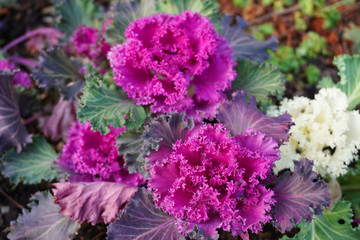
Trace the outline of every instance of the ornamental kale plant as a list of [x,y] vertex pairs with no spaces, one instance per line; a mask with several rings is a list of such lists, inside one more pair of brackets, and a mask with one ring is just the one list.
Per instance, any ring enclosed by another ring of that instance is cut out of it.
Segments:
[[[294,228],[301,228],[295,238],[325,234],[318,229],[325,220],[336,233],[343,231],[352,239],[360,238],[360,232],[352,228],[350,206],[344,201],[334,201],[327,173],[333,178],[345,173],[359,146],[358,111],[353,109],[360,103],[360,77],[359,56],[340,56],[335,60],[342,78],[337,84],[326,82],[334,88],[323,88],[313,101],[306,98],[282,99],[285,79],[280,70],[269,62],[268,49],[276,51],[277,43],[275,36],[259,43],[243,31],[248,26],[244,19],[218,14],[216,1],[168,0],[124,1],[114,2],[108,10],[101,10],[89,0],[56,1],[56,11],[60,16],[57,25],[47,30],[58,33],[55,41],[42,45],[38,60],[30,74],[17,68],[8,52],[4,52],[5,59],[0,61],[0,148],[2,173],[14,183],[36,184],[43,180],[53,182],[51,191],[35,193],[28,206],[9,229],[8,239],[70,239],[75,236],[83,222],[107,224],[107,239],[121,240],[132,239],[223,239],[224,233],[247,240],[270,228],[285,239]],[[41,110],[25,114],[21,97],[26,94]],[[33,32],[16,41],[38,41],[45,33]],[[337,212],[346,211],[344,226],[339,226]],[[39,99],[42,91],[52,95],[51,99]],[[49,107],[51,111],[45,112],[46,102],[52,102]],[[8,44],[5,51],[18,43]]]

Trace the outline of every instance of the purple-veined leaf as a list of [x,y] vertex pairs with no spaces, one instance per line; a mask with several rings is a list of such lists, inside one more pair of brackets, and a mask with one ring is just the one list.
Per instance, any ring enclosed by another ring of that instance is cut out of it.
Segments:
[[313,163],[304,158],[300,161],[294,161],[295,166],[294,173],[291,175],[290,171],[285,172],[282,176],[277,179],[274,189],[274,198],[276,201],[274,211],[274,220],[273,225],[283,233],[287,230],[291,230],[295,224],[300,224],[303,218],[309,222],[312,220],[314,214],[318,215],[322,213],[323,207],[329,206],[331,202],[327,182],[317,178],[317,174],[313,171],[312,172]]
[[268,53],[267,54],[267,49],[270,49],[274,51],[277,49],[277,40],[275,36],[273,36],[269,39],[264,41],[258,41],[254,40],[252,36],[246,35],[243,31],[248,25],[243,18],[236,17],[237,25],[233,26],[229,26],[232,20],[232,16],[225,15],[222,20],[221,24],[223,28],[220,34],[224,36],[229,42],[231,46],[234,51],[234,58],[245,58],[259,61],[261,62],[270,57]]
[[288,140],[289,136],[288,132],[292,123],[290,114],[284,113],[283,115],[276,117],[271,117],[267,116],[261,111],[257,108],[255,98],[251,96],[249,102],[246,101],[247,94],[243,91],[238,91],[233,94],[232,101],[228,101],[220,106],[218,112],[218,118],[220,122],[224,124],[226,128],[230,130],[232,135],[235,136],[240,133],[244,133],[249,128],[260,131],[273,138],[280,144],[281,140],[286,141]]
[[72,239],[72,237],[80,227],[80,223],[72,221],[67,217],[59,213],[60,207],[54,203],[54,197],[48,192],[38,192],[31,197],[32,202],[27,206],[32,210],[23,209],[23,214],[18,217],[16,221],[11,222],[10,232],[7,237],[11,240],[18,240],[22,239],[33,240],[38,240],[61,239],[61,240]]
[[54,107],[51,115],[46,122],[43,128],[44,134],[45,136],[50,137],[54,140],[58,140],[61,138],[65,139],[68,133],[68,129],[72,126],[76,119],[77,101],[73,100],[74,101],[68,101],[61,97],[58,103]]
[[173,144],[175,144],[177,140],[185,140],[190,133],[190,130],[194,128],[194,123],[192,119],[187,118],[184,113],[175,113],[169,116],[164,115],[157,118],[152,121],[150,125],[146,127],[143,137],[145,140],[145,149],[149,150],[152,149],[156,149],[148,156],[147,160],[151,162],[161,159],[165,156],[171,154]]
[[13,73],[2,71],[4,72],[0,72],[0,155],[6,147],[11,146],[16,146],[18,152],[20,152],[23,146],[32,141],[31,140],[31,135],[29,135],[25,127],[20,120],[20,112],[17,98],[15,90],[12,82],[13,78]]
[[130,200],[137,190],[137,187],[130,186],[112,182],[63,182],[52,184],[56,187],[53,191],[55,199],[55,203],[59,204],[61,208],[60,213],[71,218],[74,222],[76,220],[80,222],[87,221],[94,225],[97,223],[109,223],[115,220],[118,213]]
[[58,46],[54,46],[46,51],[42,51],[40,54],[40,58],[39,63],[32,75],[33,78],[36,79],[40,87],[48,88],[52,87],[59,88],[63,95],[65,99],[70,100],[75,98],[77,94],[81,89],[83,85],[83,81],[84,77],[79,71],[82,66],[79,61],[70,59],[66,54],[63,49]]
[[185,139],[188,133],[194,126],[193,120],[185,117],[185,114],[181,113],[175,113],[169,116],[164,115],[152,121],[150,127],[147,127],[146,132],[144,136],[146,138],[151,138],[158,141],[160,145],[164,145],[168,147],[172,148],[173,144],[179,139]]
[[177,219],[156,208],[152,200],[151,193],[143,188],[140,188],[131,201],[131,202],[125,209],[118,220],[108,226],[107,236],[108,234],[108,240],[148,240],[152,239],[161,240],[182,240],[186,238],[181,234],[179,232],[175,224]]

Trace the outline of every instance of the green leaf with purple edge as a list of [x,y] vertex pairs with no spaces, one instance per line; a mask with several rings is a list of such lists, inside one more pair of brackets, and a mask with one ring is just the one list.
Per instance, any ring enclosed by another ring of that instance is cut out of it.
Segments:
[[157,208],[153,203],[151,193],[143,188],[140,188],[131,201],[131,202],[125,209],[118,220],[108,226],[107,236],[108,234],[108,240],[144,240],[148,239],[169,240],[185,240],[185,238],[177,229],[176,224],[176,219]]
[[0,74],[0,154],[2,154],[5,149],[10,146],[14,146],[17,148],[17,152],[20,152],[23,147],[28,143],[31,142],[31,135],[27,131],[25,127],[21,122],[17,96],[12,82],[13,80],[13,74],[5,71],[1,71]]
[[31,197],[32,202],[27,206],[32,210],[24,209],[22,215],[19,216],[16,221],[11,222],[10,232],[7,237],[11,240],[27,239],[28,240],[46,240],[53,239],[70,240],[76,233],[80,226],[79,222],[73,222],[67,217],[59,213],[60,207],[54,203],[54,197],[48,192],[38,192]]
[[55,203],[59,204],[61,208],[60,213],[71,218],[74,222],[76,220],[80,222],[87,221],[94,225],[97,223],[109,223],[115,220],[118,213],[130,200],[137,190],[137,187],[130,186],[114,182],[102,182],[70,182],[54,183],[55,188],[53,191],[55,199]]
[[63,49],[58,46],[54,46],[46,51],[42,51],[40,54],[40,58],[39,63],[32,75],[33,78],[36,79],[40,87],[45,88],[59,88],[63,95],[66,100],[70,100],[74,99],[81,89],[83,85],[83,81],[84,77],[79,71],[82,65],[79,61],[70,59],[66,54]]
[[249,128],[260,131],[273,138],[274,138],[280,145],[282,141],[287,141],[290,135],[289,136],[288,132],[292,123],[290,114],[284,113],[283,115],[276,117],[271,117],[267,116],[261,111],[257,108],[255,98],[251,97],[249,102],[246,101],[247,93],[243,91],[238,91],[233,94],[232,101],[228,101],[220,106],[218,112],[218,120],[225,125],[225,127],[229,129],[232,135],[235,136],[240,133],[244,133]]
[[1,169],[6,177],[10,178],[11,182],[17,184],[22,181],[26,184],[36,184],[41,183],[42,180],[50,181],[56,178],[59,174],[54,167],[55,162],[57,158],[57,154],[52,148],[50,144],[41,136],[38,135],[33,138],[33,142],[24,147],[20,153],[16,153],[14,149],[7,151],[0,159],[4,163],[0,165]]
[[261,64],[255,61],[250,60],[246,59],[238,59],[237,64],[235,68],[237,73],[237,77],[232,83],[232,91],[243,90],[251,96],[255,97],[257,101],[259,101],[264,104],[271,102],[270,95],[276,96],[280,99],[283,94],[285,89],[284,85],[285,81],[284,75],[280,71],[280,69],[271,64],[267,62]]
[[146,178],[148,177],[148,173],[146,169],[145,157],[150,154],[150,150],[145,151],[144,147],[145,143],[145,139],[142,138],[143,131],[137,130],[133,130],[129,131],[127,130],[122,133],[116,138],[117,142],[118,150],[119,155],[122,155],[125,161],[125,165],[130,173],[134,173],[139,172]]
[[240,17],[236,17],[237,24],[235,26],[231,26],[232,20],[232,16],[224,15],[221,24],[223,28],[220,34],[226,38],[229,42],[234,52],[234,58],[242,58],[254,60],[261,62],[270,57],[266,50],[270,49],[276,52],[278,41],[274,35],[270,39],[263,41],[258,41],[254,40],[252,36],[246,35],[243,31],[248,25],[244,19]]
[[329,188],[326,182],[317,176],[316,172],[312,171],[313,166],[312,162],[304,158],[299,161],[294,161],[295,167],[294,172],[291,176],[290,171],[285,172],[282,176],[276,179],[274,189],[273,187],[274,194],[274,198],[276,201],[274,209],[274,218],[273,225],[283,233],[292,229],[297,224],[301,223],[301,222],[304,217],[306,221],[311,222],[313,216],[322,214],[323,207],[328,207],[331,202],[330,195],[328,190]]

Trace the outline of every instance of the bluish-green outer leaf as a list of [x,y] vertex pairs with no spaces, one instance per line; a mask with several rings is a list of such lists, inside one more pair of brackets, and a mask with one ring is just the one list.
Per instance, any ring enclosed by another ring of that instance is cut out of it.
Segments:
[[[107,134],[110,130],[108,124],[116,128],[121,128],[125,124],[125,120],[124,116],[130,114],[128,117],[132,118],[133,112],[131,111],[139,111],[133,108],[138,108],[133,101],[129,99],[125,93],[121,91],[115,91],[109,90],[104,86],[97,86],[93,84],[84,88],[83,95],[80,100],[80,104],[78,110],[78,120],[82,123],[89,121],[93,128],[100,131],[101,134]],[[141,114],[134,114],[141,116],[132,121],[128,120],[129,126],[132,129],[140,127],[145,116]]]
[[349,103],[349,109],[351,110],[355,108],[360,102],[360,55],[355,55],[351,56],[347,55],[342,55],[334,58],[334,64],[338,67],[339,71],[338,75],[339,75],[341,80],[336,86],[340,89],[347,95]]
[[360,231],[357,229],[353,229],[351,225],[352,219],[351,219],[353,215],[350,206],[351,204],[345,201],[339,201],[334,203],[334,205],[332,209],[328,211],[324,211],[323,215],[315,216],[314,220],[311,223],[303,222],[297,226],[300,228],[300,232],[293,238],[284,237],[281,239],[307,240],[356,240],[360,239]]
[[59,174],[53,167],[57,157],[57,154],[46,141],[43,137],[39,136],[35,136],[32,143],[27,145],[19,154],[13,149],[10,150],[4,154],[0,160],[3,162],[1,168],[5,176],[9,178],[14,183],[18,184],[22,180],[26,184],[35,184],[40,183],[42,179],[49,181],[57,177]]

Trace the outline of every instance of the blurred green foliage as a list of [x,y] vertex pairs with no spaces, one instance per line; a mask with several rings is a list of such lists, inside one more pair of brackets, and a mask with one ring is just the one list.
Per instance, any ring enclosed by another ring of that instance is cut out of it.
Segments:
[[[299,73],[302,68],[309,62],[307,61],[317,58],[320,54],[327,55],[330,53],[326,50],[326,39],[321,36],[315,32],[308,32],[306,38],[300,43],[299,47],[295,48],[287,46],[279,46],[276,52],[270,51],[271,58],[269,61],[280,68],[284,73],[291,73],[289,72]],[[314,65],[310,65],[305,68],[305,76],[307,80],[310,84],[315,84],[319,80],[320,74],[320,70]],[[293,75],[287,75],[286,79],[291,80]]]
[[313,84],[317,83],[320,77],[321,71],[320,73],[320,69],[316,66],[312,64],[310,64],[305,70],[306,80],[307,78],[308,83]]
[[273,23],[265,23],[260,25],[252,27],[251,30],[253,36],[256,40],[260,41],[264,41],[268,36],[272,35],[275,29],[274,28],[272,24]]
[[343,36],[346,40],[353,42],[352,49],[354,54],[355,53],[360,53],[360,27],[355,25],[356,24],[351,23],[349,28],[345,28]]
[[233,3],[238,6],[243,7],[244,7],[250,4],[251,2],[251,0],[233,0]]

